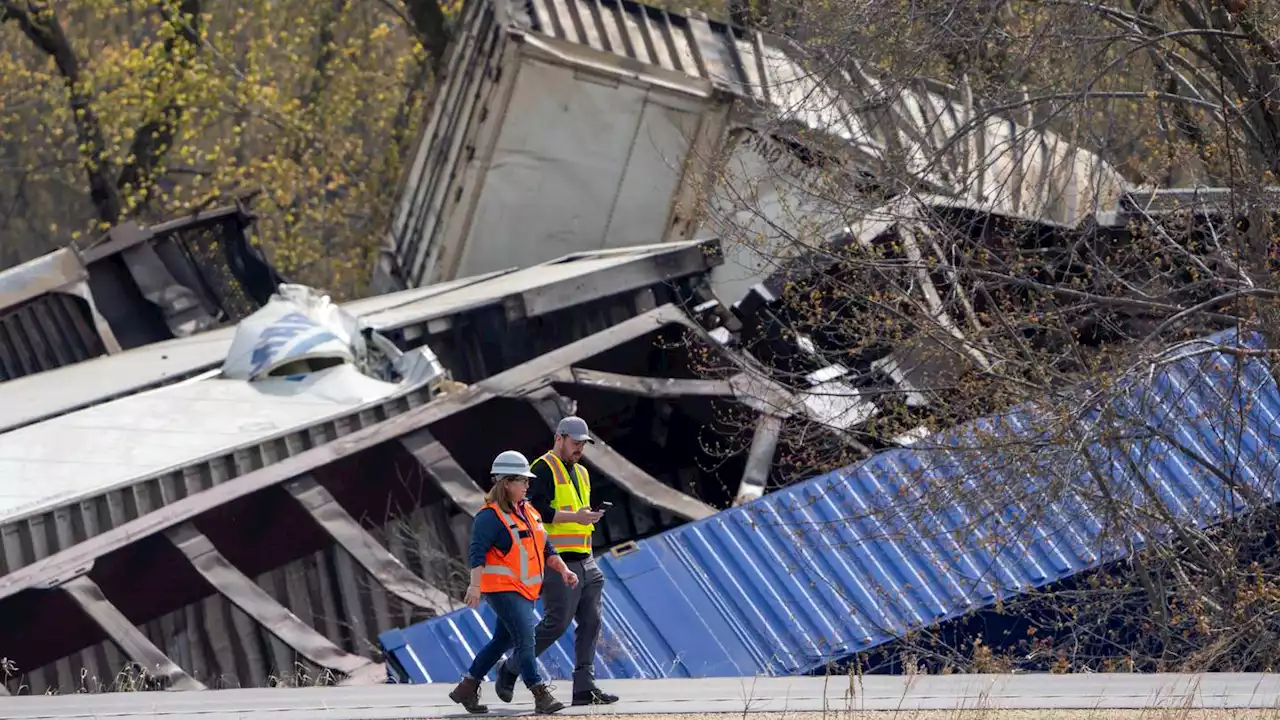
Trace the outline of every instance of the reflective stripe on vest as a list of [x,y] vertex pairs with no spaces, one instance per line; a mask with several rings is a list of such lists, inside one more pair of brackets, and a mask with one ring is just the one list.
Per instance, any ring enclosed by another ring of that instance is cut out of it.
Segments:
[[[574,466],[574,474],[578,483],[572,482],[566,468],[560,459],[552,452],[547,452],[537,460],[546,463],[551,470],[554,482],[554,497],[551,504],[559,511],[573,512],[590,506],[590,485],[589,474],[584,466],[579,463]],[[594,525],[568,522],[551,522],[545,526],[552,544],[558,551],[590,554],[592,550],[591,539]]]
[[[536,568],[532,567],[532,559],[520,535],[521,525],[512,514],[505,513],[495,503],[487,506],[495,512],[508,530],[512,540],[511,552],[518,553],[518,569],[514,569],[508,564],[490,564],[488,556],[481,574],[481,592],[517,591],[531,600],[537,599],[543,580],[542,568],[544,560],[541,556],[541,549],[546,536],[536,512],[530,507],[524,507],[529,538],[539,558]],[[506,560],[493,549],[491,555]],[[489,583],[485,582],[486,577],[490,579]]]
[[[551,533],[549,538],[553,546],[560,550],[567,550],[585,552],[590,550],[591,533],[573,533],[569,534],[559,533]],[[588,550],[578,550],[578,548],[585,548]]]

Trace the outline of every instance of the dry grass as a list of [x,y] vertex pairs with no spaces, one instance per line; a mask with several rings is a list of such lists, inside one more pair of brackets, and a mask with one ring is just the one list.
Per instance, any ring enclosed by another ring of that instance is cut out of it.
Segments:
[[1164,700],[1164,706],[1144,709],[1003,709],[983,706],[984,700],[977,701],[979,706],[972,709],[938,710],[855,710],[848,706],[833,706],[824,711],[758,712],[750,710],[753,701],[748,697],[741,711],[716,713],[649,714],[582,713],[571,708],[570,713],[579,717],[624,717],[628,720],[731,720],[735,718],[754,720],[1280,720],[1280,707],[1248,709],[1205,709],[1191,707],[1191,700],[1176,701]]
[[[628,720],[729,720],[733,717],[747,717],[751,720],[1280,720],[1280,710],[1189,710],[1185,708],[1153,708],[1149,710],[997,710],[988,707],[987,710],[902,710],[856,711],[829,710],[825,712],[704,712],[700,714],[660,715],[621,715]],[[579,717],[618,717],[618,715],[575,715]]]
[[[113,678],[105,679],[94,676],[82,675],[79,686],[72,694],[97,693],[144,692],[162,690],[163,683],[159,676],[153,675],[136,664],[129,664],[118,672]],[[331,671],[312,668],[299,662],[290,672],[277,672],[270,675],[264,687],[273,688],[330,687],[340,684],[342,676]],[[21,696],[32,694],[29,687],[21,681],[20,670],[6,658],[0,657],[0,683],[7,685],[10,693]],[[220,680],[211,681],[203,679],[209,690],[240,689],[245,686]],[[52,689],[41,694],[50,696],[64,694]]]

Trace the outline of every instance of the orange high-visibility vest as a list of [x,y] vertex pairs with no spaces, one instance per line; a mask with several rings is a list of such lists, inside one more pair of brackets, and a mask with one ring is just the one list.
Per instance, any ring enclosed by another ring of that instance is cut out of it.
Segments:
[[530,600],[537,600],[542,586],[545,562],[544,551],[547,540],[547,533],[539,515],[529,502],[523,502],[521,507],[528,524],[518,512],[506,513],[494,502],[486,506],[495,512],[508,530],[512,539],[511,549],[504,554],[494,547],[488,550],[481,576],[480,589],[482,593],[491,593],[515,591]]

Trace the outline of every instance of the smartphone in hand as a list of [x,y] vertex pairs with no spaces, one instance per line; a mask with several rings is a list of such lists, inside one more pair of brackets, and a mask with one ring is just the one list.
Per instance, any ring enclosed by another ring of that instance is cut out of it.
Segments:
[[591,509],[597,512],[605,512],[613,507],[613,503],[606,501],[602,502],[597,506]]

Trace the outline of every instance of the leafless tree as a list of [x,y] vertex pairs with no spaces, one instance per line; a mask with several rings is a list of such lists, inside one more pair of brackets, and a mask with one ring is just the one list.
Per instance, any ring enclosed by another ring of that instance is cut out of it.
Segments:
[[[786,413],[774,486],[862,463],[869,450],[890,455],[816,484],[838,510],[801,523],[799,545],[894,563],[914,557],[932,598],[913,580],[881,585],[878,599],[847,597],[858,622],[897,640],[859,658],[862,666],[903,670],[1263,670],[1275,667],[1280,600],[1272,508],[1280,454],[1272,412],[1277,284],[1269,184],[1278,164],[1274,45],[1277,9],[1244,2],[926,2],[736,7],[739,16],[786,38],[775,41],[809,72],[808,88],[761,120],[729,154],[707,206],[735,257],[765,278],[770,302],[748,314],[739,340],[771,380],[786,385],[822,411]],[[1148,193],[1150,184],[1185,184],[1184,193]],[[933,623],[939,608],[958,619]]]

